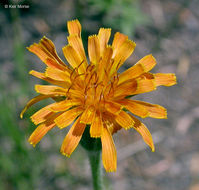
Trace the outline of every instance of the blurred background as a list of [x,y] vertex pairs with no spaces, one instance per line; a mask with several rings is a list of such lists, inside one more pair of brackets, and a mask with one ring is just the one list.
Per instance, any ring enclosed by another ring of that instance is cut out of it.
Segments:
[[[62,131],[55,129],[45,136],[35,149],[27,141],[28,137],[35,128],[29,118],[34,112],[48,103],[44,101],[33,106],[25,115],[25,119],[20,120],[19,116],[20,112],[28,100],[36,96],[33,85],[43,83],[29,75],[28,71],[34,69],[40,71],[44,70],[44,64],[34,55],[29,52],[26,47],[39,40],[45,35],[55,43],[59,55],[63,60],[62,48],[67,42],[67,31],[66,24],[67,20],[79,18],[83,29],[82,36],[86,48],[88,35],[96,33],[100,27],[107,27],[112,28],[112,34],[117,31],[123,32],[136,42],[137,46],[133,54],[128,60],[122,69],[128,68],[145,55],[152,53],[159,62],[152,72],[169,72],[176,73],[178,81],[177,85],[170,87],[161,87],[156,91],[135,97],[139,99],[164,106],[168,109],[168,120],[147,119],[143,120],[152,133],[157,151],[153,153],[145,146],[140,136],[132,129],[127,131],[123,130],[114,135],[118,156],[118,169],[116,173],[104,173],[104,189],[113,190],[199,190],[199,99],[199,4],[199,0],[97,0],[59,0],[55,1],[39,0],[14,0],[8,1],[2,0],[0,6],[0,148],[0,190],[39,190],[43,189],[56,190],[74,189],[81,190],[92,189],[91,175],[87,155],[79,145],[70,158],[66,158],[59,153],[60,146],[68,129]],[[14,5],[25,5],[20,8],[14,7]]]

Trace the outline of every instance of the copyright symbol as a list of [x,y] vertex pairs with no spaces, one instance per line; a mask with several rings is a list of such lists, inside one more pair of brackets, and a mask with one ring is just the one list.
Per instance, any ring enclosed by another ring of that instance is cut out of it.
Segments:
[[6,8],[8,8],[8,5],[3,6]]

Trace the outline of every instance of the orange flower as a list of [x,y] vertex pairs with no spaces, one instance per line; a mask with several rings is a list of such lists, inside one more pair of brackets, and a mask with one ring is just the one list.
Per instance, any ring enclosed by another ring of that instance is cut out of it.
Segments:
[[148,72],[156,65],[156,60],[152,55],[148,55],[141,59],[133,66],[120,74],[118,70],[126,60],[133,52],[136,45],[133,41],[129,40],[127,36],[118,32],[115,34],[112,45],[107,45],[111,34],[111,29],[100,28],[99,33],[88,37],[88,50],[89,62],[87,59],[84,49],[81,37],[81,26],[78,20],[74,20],[67,23],[69,35],[68,40],[69,44],[63,47],[63,53],[70,66],[67,66],[57,55],[54,44],[44,36],[39,43],[31,45],[28,50],[35,54],[45,63],[47,67],[44,74],[33,70],[29,74],[46,81],[54,85],[35,85],[35,90],[40,94],[28,102],[20,116],[22,118],[25,111],[31,106],[41,100],[52,98],[57,101],[41,109],[32,115],[31,118],[35,125],[39,125],[29,138],[29,142],[35,146],[43,137],[50,130],[57,126],[61,129],[73,124],[65,138],[61,147],[61,153],[69,157],[77,146],[87,125],[90,125],[90,136],[93,138],[101,138],[102,148],[102,159],[105,170],[108,172],[116,171],[117,165],[117,158],[116,149],[111,135],[122,128],[127,129],[133,128],[139,132],[145,142],[154,152],[154,146],[152,137],[146,126],[133,116],[134,115],[144,118],[149,117],[162,119],[167,118],[167,114],[166,109],[161,106],[127,98],[131,96],[156,90],[156,87],[161,85],[170,86],[176,84],[176,78],[174,74],[165,74],[159,73],[153,74]]

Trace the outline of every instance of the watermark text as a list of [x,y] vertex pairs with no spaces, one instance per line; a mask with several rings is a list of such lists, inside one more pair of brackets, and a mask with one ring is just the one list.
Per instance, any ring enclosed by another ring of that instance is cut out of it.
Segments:
[[5,7],[3,8],[10,9],[27,9],[31,7],[29,5],[21,4],[16,5],[14,4],[7,4],[3,6]]

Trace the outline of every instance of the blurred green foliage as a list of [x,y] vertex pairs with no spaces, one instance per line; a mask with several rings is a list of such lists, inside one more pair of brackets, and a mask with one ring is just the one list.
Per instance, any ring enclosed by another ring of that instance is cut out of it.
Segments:
[[110,27],[115,31],[119,31],[127,35],[131,38],[134,36],[137,27],[143,25],[147,24],[149,21],[148,17],[141,11],[140,7],[139,0],[87,0],[83,1],[79,0],[76,0],[76,13],[77,17],[81,20],[93,21],[97,22],[99,26]]
[[102,19],[102,22],[105,26],[110,27],[123,33],[132,38],[135,33],[136,27],[146,24],[148,20],[144,13],[141,11],[138,0],[102,0],[104,1],[98,0],[94,1],[92,0],[88,0],[91,8],[92,9],[96,10],[95,14],[101,15]]

